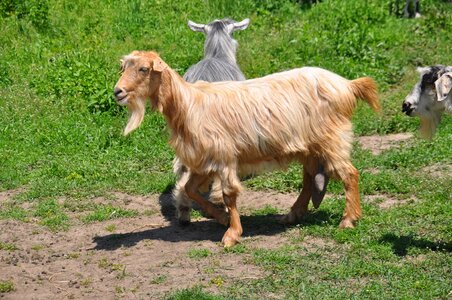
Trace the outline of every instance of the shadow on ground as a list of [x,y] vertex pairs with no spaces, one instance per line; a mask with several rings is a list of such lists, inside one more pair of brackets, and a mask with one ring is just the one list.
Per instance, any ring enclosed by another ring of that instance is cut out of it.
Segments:
[[398,236],[394,234],[390,233],[382,236],[379,241],[381,243],[388,243],[392,244],[393,253],[399,256],[406,256],[409,248],[427,249],[432,251],[452,252],[452,243],[450,242],[439,241],[433,242],[426,239],[421,238],[417,238],[412,235],[406,235]]
[[[161,240],[171,242],[192,241],[205,241],[220,242],[221,239],[227,228],[219,224],[214,220],[207,220],[205,219],[192,221],[189,225],[185,226],[179,225],[176,219],[171,194],[164,193],[159,196],[159,202],[161,206],[161,212],[164,217],[170,224],[166,226],[141,231],[106,235],[93,237],[93,241],[97,245],[92,249],[99,250],[114,250],[123,247],[132,247],[144,240]],[[275,214],[269,214],[267,215],[241,216],[241,220],[244,231],[243,237],[264,236],[269,236],[278,234],[287,230],[287,227],[279,223],[279,221],[283,215]],[[307,215],[305,219],[300,224],[303,226],[325,226],[336,225],[340,220],[340,215],[332,215],[322,211],[314,211]]]

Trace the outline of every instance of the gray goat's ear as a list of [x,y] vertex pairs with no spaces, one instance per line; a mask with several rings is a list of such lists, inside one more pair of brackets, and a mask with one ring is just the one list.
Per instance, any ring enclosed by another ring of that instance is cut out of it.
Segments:
[[437,94],[437,100],[440,101],[444,101],[448,96],[451,92],[452,88],[452,72],[448,72],[448,73],[443,74],[439,79],[435,81],[435,85]]
[[243,30],[247,28],[250,22],[250,19],[248,18],[245,19],[240,22],[237,22],[233,23],[233,31],[242,30]]
[[206,25],[202,24],[198,24],[190,20],[189,19],[188,24],[189,28],[193,31],[198,32],[204,32],[205,28]]
[[430,71],[431,68],[429,67],[417,67],[416,70],[419,74],[423,74],[429,71]]

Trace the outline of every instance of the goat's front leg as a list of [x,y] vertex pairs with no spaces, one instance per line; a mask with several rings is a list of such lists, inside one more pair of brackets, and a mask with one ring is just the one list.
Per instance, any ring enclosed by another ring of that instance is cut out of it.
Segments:
[[228,214],[224,211],[220,210],[214,205],[210,202],[204,199],[199,192],[199,187],[209,179],[209,175],[202,175],[198,174],[190,173],[190,176],[185,186],[185,190],[187,194],[192,200],[196,201],[203,211],[215,218],[220,224],[227,226],[229,223],[229,218]]
[[242,229],[239,213],[237,208],[236,203],[237,196],[228,196],[224,195],[223,199],[229,211],[230,221],[230,225],[228,229],[224,235],[222,239],[222,243],[223,243],[225,247],[229,247],[233,246],[238,243],[243,232],[243,227]]
[[226,168],[220,175],[224,202],[229,212],[230,220],[230,225],[228,229],[222,238],[222,242],[225,247],[229,247],[233,246],[238,243],[243,232],[242,228],[239,214],[236,203],[239,194],[242,188],[238,177],[235,168]]
[[190,222],[190,215],[192,203],[191,199],[189,199],[185,191],[185,186],[187,183],[190,176],[190,171],[186,170],[178,173],[180,177],[176,183],[176,185],[173,191],[173,197],[175,201],[176,212],[176,216],[178,220],[181,225],[188,225]]

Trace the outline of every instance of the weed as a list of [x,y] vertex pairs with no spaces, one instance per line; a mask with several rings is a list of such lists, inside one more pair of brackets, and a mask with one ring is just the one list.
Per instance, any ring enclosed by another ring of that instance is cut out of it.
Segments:
[[84,279],[80,281],[80,285],[86,288],[89,288],[87,287],[91,286],[92,282],[93,282],[92,278],[84,278]]
[[72,252],[74,253],[69,253],[67,256],[68,259],[78,259],[80,257],[80,253],[78,253]]
[[168,277],[165,275],[159,275],[157,276],[150,281],[151,284],[161,284],[167,281]]
[[231,247],[224,248],[224,252],[227,253],[242,254],[248,251],[245,245],[241,244],[238,244]]
[[15,244],[9,243],[0,242],[0,250],[10,251],[14,251],[19,249]]
[[210,282],[215,285],[219,287],[223,286],[225,282],[223,278],[221,276],[217,276],[217,277],[211,279]]
[[211,251],[207,249],[190,249],[188,252],[188,257],[192,258],[193,259],[200,259],[205,258],[211,255]]
[[191,219],[196,220],[198,220],[202,218],[203,217],[202,212],[198,210],[192,209],[190,214],[191,218]]
[[15,290],[13,282],[8,280],[7,281],[1,280],[0,281],[0,293],[7,293]]
[[106,269],[111,267],[112,265],[112,264],[108,259],[104,257],[105,258],[101,258],[98,263],[98,267],[103,268],[101,269]]
[[110,224],[106,226],[105,229],[105,230],[109,232],[112,232],[116,231],[117,227],[115,224]]
[[31,248],[32,250],[39,251],[44,249],[45,247],[44,245],[38,244],[37,245],[33,245]]

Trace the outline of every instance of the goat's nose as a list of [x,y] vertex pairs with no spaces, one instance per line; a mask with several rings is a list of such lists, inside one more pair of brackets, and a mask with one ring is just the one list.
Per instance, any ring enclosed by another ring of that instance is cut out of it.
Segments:
[[115,87],[114,90],[114,95],[117,100],[119,100],[123,99],[126,95],[127,94],[125,90],[121,88],[117,87]]
[[114,92],[115,97],[117,97],[121,92],[122,94],[122,89],[121,88],[115,87]]
[[411,103],[407,102],[403,102],[402,108],[402,112],[406,113],[405,114],[409,116],[413,110],[412,105]]

